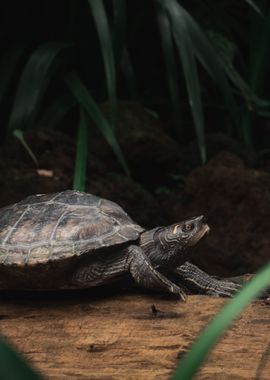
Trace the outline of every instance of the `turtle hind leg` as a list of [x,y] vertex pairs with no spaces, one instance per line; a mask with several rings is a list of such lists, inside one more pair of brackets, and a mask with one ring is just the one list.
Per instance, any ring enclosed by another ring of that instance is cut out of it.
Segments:
[[168,279],[162,274],[155,269],[152,265],[148,257],[146,256],[141,248],[137,246],[130,246],[127,248],[128,252],[126,266],[127,269],[130,273],[137,284],[143,287],[151,289],[159,290],[176,295],[184,301],[186,300],[186,295],[183,289],[179,286],[175,284]]
[[175,269],[174,272],[178,275],[180,279],[180,283],[182,283],[190,290],[195,293],[203,294],[208,295],[226,297],[231,297],[243,287],[237,283],[230,281],[220,280],[213,277],[209,275],[190,262],[187,262]]

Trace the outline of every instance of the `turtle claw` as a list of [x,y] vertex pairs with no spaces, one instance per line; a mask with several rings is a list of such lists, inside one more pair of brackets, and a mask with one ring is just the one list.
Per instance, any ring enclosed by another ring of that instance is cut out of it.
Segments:
[[178,296],[181,300],[181,301],[186,302],[187,300],[187,296],[185,292],[181,289],[182,288],[172,283],[172,285],[170,287],[170,292]]
[[187,296],[185,292],[184,294],[183,290],[179,295],[180,295],[180,299],[184,302],[188,301],[187,300]]

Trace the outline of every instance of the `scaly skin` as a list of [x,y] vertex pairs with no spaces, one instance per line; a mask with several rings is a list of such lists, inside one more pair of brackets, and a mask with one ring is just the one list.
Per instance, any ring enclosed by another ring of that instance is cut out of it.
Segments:
[[[137,284],[144,287],[152,289],[159,290],[176,295],[185,301],[186,297],[183,286],[194,292],[218,296],[230,296],[239,290],[241,286],[232,282],[220,281],[210,276],[192,264],[187,261],[190,253],[190,248],[194,245],[209,231],[209,227],[203,221],[202,216],[166,227],[159,227],[142,233],[140,238],[139,245],[130,245],[109,258],[105,255],[101,258],[92,263],[83,265],[76,270],[73,276],[72,281],[73,285],[81,287],[89,287],[104,284],[115,280],[127,273],[131,275]],[[177,284],[173,283],[161,272],[174,273],[178,274],[179,280]]]

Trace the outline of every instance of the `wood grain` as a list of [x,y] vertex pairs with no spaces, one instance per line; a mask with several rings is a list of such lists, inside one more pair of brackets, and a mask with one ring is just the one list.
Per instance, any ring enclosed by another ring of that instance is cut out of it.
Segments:
[[[110,289],[92,291],[24,294],[24,293],[1,294],[0,317],[0,331],[30,362],[45,378],[50,379],[169,379],[179,360],[188,349],[198,334],[227,300],[202,296],[189,296],[186,303],[152,294],[135,291],[117,291]],[[220,341],[196,377],[205,380],[211,379],[226,380],[239,379],[270,380],[270,306],[262,301],[256,301],[247,308]]]

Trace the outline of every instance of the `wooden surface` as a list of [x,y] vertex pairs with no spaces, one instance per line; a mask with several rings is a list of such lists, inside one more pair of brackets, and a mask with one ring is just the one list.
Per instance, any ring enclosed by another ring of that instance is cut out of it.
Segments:
[[[169,379],[178,361],[186,351],[197,335],[227,300],[202,296],[189,296],[186,303],[136,291],[122,292],[109,290],[110,294],[105,296],[102,292],[47,293],[30,295],[24,294],[1,295],[0,316],[0,331],[47,379]],[[197,376],[198,379],[243,379],[270,380],[270,306],[262,301],[257,301],[250,305],[218,344]]]

